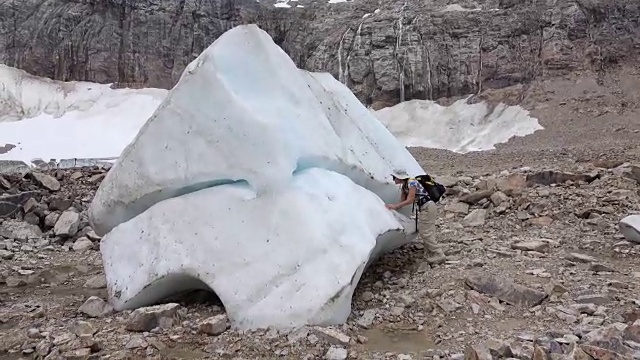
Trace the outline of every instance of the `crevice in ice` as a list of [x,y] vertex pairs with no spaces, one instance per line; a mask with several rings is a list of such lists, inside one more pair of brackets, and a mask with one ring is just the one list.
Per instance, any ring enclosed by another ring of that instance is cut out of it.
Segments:
[[[293,177],[306,170],[314,168],[319,168],[338,173],[350,178],[356,184],[372,192],[385,201],[393,201],[397,192],[394,187],[389,187],[391,183],[385,183],[375,180],[373,175],[363,171],[355,165],[347,165],[342,162],[324,157],[304,157],[299,159],[294,170],[291,172]],[[141,214],[154,205],[163,201],[197,192],[202,190],[219,186],[230,185],[238,185],[253,188],[252,184],[244,179],[227,179],[203,181],[177,188],[168,187],[146,194],[127,206],[127,213],[120,217],[123,223],[132,219]],[[99,228],[95,230],[103,230]]]
[[178,295],[183,294],[189,291],[198,290],[203,290],[215,296],[226,309],[225,305],[215,291],[204,282],[195,276],[183,273],[171,273],[149,284],[133,297],[126,302],[125,309],[133,309],[141,307],[153,305],[169,301]]
[[[126,213],[120,215],[121,223],[126,222],[141,214],[154,205],[161,202],[169,199],[178,197],[199,191],[209,188],[226,185],[240,185],[249,186],[249,183],[243,179],[217,179],[215,180],[203,181],[177,188],[173,188],[169,187],[148,193],[126,206]],[[101,228],[96,226],[96,231],[101,235],[107,234]],[[114,207],[117,212],[118,207]],[[118,224],[113,224],[117,226]]]

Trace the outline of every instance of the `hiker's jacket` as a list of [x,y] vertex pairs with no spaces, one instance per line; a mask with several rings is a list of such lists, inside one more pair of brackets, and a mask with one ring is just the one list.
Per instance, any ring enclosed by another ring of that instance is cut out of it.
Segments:
[[402,192],[404,196],[408,196],[410,186],[416,188],[416,199],[420,203],[425,203],[431,199],[428,194],[420,182],[415,179],[411,178],[403,184],[402,188]]

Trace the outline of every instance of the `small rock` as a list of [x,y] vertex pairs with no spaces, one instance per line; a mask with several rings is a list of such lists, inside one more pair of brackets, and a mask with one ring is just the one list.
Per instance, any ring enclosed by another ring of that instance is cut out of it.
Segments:
[[92,176],[89,178],[89,182],[94,183],[98,183],[100,182],[105,178],[106,174],[107,173],[100,173],[102,174],[97,174]]
[[583,182],[590,183],[599,176],[596,176],[588,174],[575,174],[556,171],[550,170],[545,170],[547,171],[542,171],[528,175],[526,179],[528,185],[535,184],[547,185],[548,186],[554,184],[561,184],[569,181],[575,183],[579,182]]
[[629,288],[629,284],[625,282],[615,281],[617,280],[612,280],[608,282],[608,286],[618,289],[627,289]]
[[93,241],[97,241],[101,240],[101,237],[96,234],[95,231],[92,230],[88,232],[86,236],[87,238]]
[[24,217],[24,221],[29,224],[38,226],[40,222],[40,220],[36,214],[32,212],[27,214]]
[[228,319],[226,315],[222,314],[223,315],[217,315],[213,317],[208,318],[202,321],[199,325],[199,331],[206,334],[216,336],[221,334],[225,332],[229,326]]
[[364,291],[362,295],[362,300],[367,302],[373,300],[373,293],[369,291]]
[[590,295],[585,295],[579,296],[574,300],[578,303],[585,304],[589,304],[604,305],[610,303],[612,300],[608,297],[604,295],[596,294],[592,294]]
[[31,239],[37,239],[42,236],[42,232],[38,226],[30,224],[20,221],[10,219],[4,221],[0,227],[0,236],[4,236],[4,237],[18,241],[27,241]]
[[550,247],[549,243],[544,241],[536,240],[531,240],[529,241],[524,241],[513,243],[511,246],[512,249],[526,251],[535,251],[543,253],[548,251]]
[[577,253],[570,253],[566,255],[566,259],[573,262],[588,263],[597,262],[597,259],[591,256]]
[[100,317],[110,313],[113,311],[112,307],[106,302],[102,299],[96,296],[92,296],[86,300],[84,304],[79,308],[79,311],[85,314],[90,317]]
[[609,266],[604,264],[594,263],[595,264],[591,264],[589,269],[594,272],[616,272],[614,271],[616,270]]
[[489,339],[487,342],[487,346],[491,355],[496,358],[502,359],[503,358],[509,358],[515,356],[509,344],[503,341],[495,339]]
[[29,198],[25,204],[23,205],[23,209],[25,213],[29,213],[39,206],[39,204],[37,200],[36,200],[32,197],[33,198]]
[[97,330],[96,329],[92,324],[86,321],[78,320],[73,323],[70,330],[76,335],[80,337],[81,336],[91,335],[95,334]]
[[467,345],[464,356],[464,360],[492,360],[492,356],[489,350],[486,346],[479,346]]
[[551,281],[547,284],[546,284],[544,288],[546,293],[550,296],[558,296],[563,294],[567,292],[568,290],[561,284],[554,281]]
[[93,242],[85,237],[82,237],[75,241],[75,242],[72,247],[74,251],[81,252],[92,248],[93,246]]
[[45,218],[44,224],[46,228],[53,228],[58,220],[60,216],[60,214],[53,212],[48,215]]
[[80,215],[73,211],[68,210],[63,213],[59,218],[56,223],[54,227],[54,231],[55,235],[62,236],[71,237],[75,235],[78,230],[78,226],[80,222]]
[[56,191],[60,190],[61,187],[59,182],[53,177],[49,175],[38,172],[32,172],[31,175],[35,181],[37,183],[41,186],[51,191]]
[[36,339],[42,337],[40,331],[36,328],[29,328],[27,331],[27,337],[32,339]]
[[37,344],[35,348],[36,353],[42,357],[44,357],[49,354],[51,350],[52,344],[49,340],[43,340]]
[[128,349],[147,348],[148,344],[142,336],[138,335],[133,335],[127,343],[126,342],[125,348]]
[[376,310],[374,309],[369,309],[364,311],[363,315],[357,320],[358,325],[359,325],[364,328],[368,328],[371,327],[376,316]]
[[509,197],[504,193],[500,191],[496,191],[498,192],[493,193],[490,198],[491,202],[496,206],[498,206],[504,203],[509,201]]
[[487,210],[483,209],[475,209],[470,213],[466,216],[464,218],[462,221],[462,225],[470,227],[475,227],[484,225],[486,216]]
[[106,276],[103,274],[99,275],[96,275],[88,279],[83,286],[83,287],[93,289],[99,289],[106,288],[107,284]]
[[633,324],[627,326],[624,331],[623,338],[628,341],[632,341],[638,343],[640,343],[640,320],[636,320]]
[[497,185],[499,190],[508,194],[516,190],[525,188],[527,185],[527,181],[526,177],[520,174],[512,174],[506,178],[499,180]]
[[450,299],[445,299],[438,301],[437,300],[437,305],[443,310],[447,313],[450,313],[455,311],[461,308],[463,306]]
[[490,276],[482,274],[477,274],[465,278],[465,284],[471,288],[481,293],[491,296],[515,306],[519,306],[532,307],[538,305],[547,297],[546,293],[523,286],[504,279],[494,278]]
[[15,277],[11,276],[6,278],[5,281],[7,287],[20,287],[25,286],[28,284],[27,283],[23,278],[19,277]]
[[0,250],[0,259],[7,260],[13,259],[14,255],[11,251],[5,250]]
[[476,204],[480,201],[484,199],[489,198],[496,191],[492,190],[481,190],[465,195],[464,195],[458,199],[462,202],[472,205]]
[[136,331],[149,331],[156,327],[165,328],[169,328],[173,326],[174,322],[174,318],[180,306],[178,303],[168,303],[154,306],[139,308],[135,310],[130,314],[126,327],[127,330]]
[[343,360],[347,359],[348,354],[346,349],[339,347],[335,346],[331,346],[328,350],[325,355],[325,359],[328,360]]
[[445,211],[455,213],[464,214],[468,214],[469,210],[469,205],[463,202],[452,202],[454,203],[447,204],[445,207]]
[[313,330],[314,334],[328,343],[334,345],[346,345],[350,342],[350,337],[336,330],[330,328],[318,327],[314,327]]
[[58,210],[59,211],[65,211],[70,208],[73,203],[72,200],[68,199],[54,199],[54,200],[50,202],[49,207],[50,210],[54,211]]

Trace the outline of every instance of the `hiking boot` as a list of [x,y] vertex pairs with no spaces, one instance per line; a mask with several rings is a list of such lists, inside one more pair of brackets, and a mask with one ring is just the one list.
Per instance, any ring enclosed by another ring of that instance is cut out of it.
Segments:
[[432,265],[436,265],[443,264],[446,260],[446,255],[442,252],[438,252],[431,256],[426,259],[426,260],[428,264]]

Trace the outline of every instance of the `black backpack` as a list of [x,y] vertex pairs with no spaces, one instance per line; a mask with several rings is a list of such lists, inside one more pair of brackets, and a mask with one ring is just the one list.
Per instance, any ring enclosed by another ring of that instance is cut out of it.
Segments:
[[[422,174],[424,175],[419,175],[414,178],[422,185],[429,196],[430,200],[437,203],[446,192],[446,187],[443,185],[435,181],[431,176],[427,174]],[[419,204],[420,207],[425,204]]]

